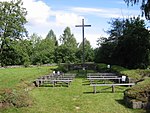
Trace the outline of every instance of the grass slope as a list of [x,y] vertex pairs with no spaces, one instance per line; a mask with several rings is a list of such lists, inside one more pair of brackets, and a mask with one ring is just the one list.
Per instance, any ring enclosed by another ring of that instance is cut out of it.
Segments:
[[[19,108],[12,108],[0,110],[1,113],[144,113],[144,111],[142,110],[134,110],[127,108],[123,105],[122,98],[123,100],[123,90],[117,89],[116,88],[116,93],[111,93],[111,89],[105,90],[100,93],[94,94],[92,92],[93,88],[88,85],[85,85],[85,79],[81,78],[76,78],[71,84],[69,87],[42,87],[34,88],[31,92],[30,90],[30,94],[34,101],[33,105],[29,107]],[[0,86],[2,88],[9,87],[13,87],[18,84],[19,81],[20,83],[20,79],[31,80],[43,73],[43,75],[49,73],[50,69],[49,68],[44,68],[46,67],[38,69],[36,68],[8,69],[4,70],[0,70],[0,81],[1,79]],[[104,89],[104,87],[99,87],[98,90]],[[10,82],[11,83],[6,83],[6,82]],[[8,81],[5,80],[7,79]]]
[[39,76],[46,75],[44,74],[49,74],[51,72],[50,67],[34,67],[32,68],[12,68],[0,69],[0,89],[5,88],[12,88],[19,84],[22,81],[26,81],[30,82],[32,81]]

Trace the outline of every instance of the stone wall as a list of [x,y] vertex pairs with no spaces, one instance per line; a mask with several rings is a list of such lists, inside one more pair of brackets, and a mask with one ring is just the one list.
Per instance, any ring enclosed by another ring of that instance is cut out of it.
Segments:
[[149,97],[147,102],[137,101],[139,100],[132,99],[128,97],[126,97],[124,96],[125,105],[133,109],[150,109],[150,97]]

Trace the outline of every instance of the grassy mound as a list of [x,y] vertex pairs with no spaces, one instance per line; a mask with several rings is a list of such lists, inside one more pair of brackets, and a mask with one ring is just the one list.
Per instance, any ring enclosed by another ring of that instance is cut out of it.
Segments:
[[148,98],[150,97],[150,78],[145,79],[144,81],[137,83],[138,84],[129,89],[125,91],[125,96],[126,96],[133,99],[142,101],[143,102],[148,102]]
[[150,77],[149,79],[150,75],[150,70],[147,69],[147,70],[138,69],[130,70],[120,66],[114,66],[116,65],[111,66],[111,69],[107,69],[107,65],[105,64],[98,64],[98,70],[109,71],[118,72],[116,73],[122,74],[127,76],[135,82],[137,83],[136,85],[126,90],[124,94],[125,94],[125,96],[133,99],[142,101],[143,102],[147,102],[149,97],[150,97]]
[[150,70],[141,70],[139,69],[131,70],[118,66],[112,66],[112,69],[120,73],[121,74],[123,74],[129,77],[130,78],[136,80],[134,81],[138,83],[137,84],[129,89],[128,88],[125,92],[125,96],[126,96],[133,99],[142,101],[143,102],[147,102],[150,95]]
[[[30,106],[32,103],[32,99],[30,97],[29,92],[34,86],[33,87],[32,82],[38,77],[47,74],[49,74],[51,72],[50,67],[35,67],[33,68],[11,68],[1,69],[0,72],[0,81],[1,79],[0,86],[0,107],[3,108],[11,106],[19,107],[23,107]],[[53,66],[52,68],[54,68]]]

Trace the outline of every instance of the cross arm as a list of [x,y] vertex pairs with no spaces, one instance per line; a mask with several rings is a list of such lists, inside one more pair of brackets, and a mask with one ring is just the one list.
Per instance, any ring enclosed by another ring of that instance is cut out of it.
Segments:
[[91,25],[75,25],[75,27],[84,27],[82,26],[87,27],[91,27]]

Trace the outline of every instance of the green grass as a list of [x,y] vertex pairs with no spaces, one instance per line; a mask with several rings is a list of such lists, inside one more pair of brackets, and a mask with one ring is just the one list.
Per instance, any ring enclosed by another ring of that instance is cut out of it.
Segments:
[[[13,108],[1,109],[0,112],[3,113],[144,113],[144,110],[133,110],[125,107],[122,100],[123,98],[123,92],[125,88],[121,87],[123,89],[120,89],[116,88],[116,93],[111,93],[111,89],[105,90],[101,90],[105,88],[103,87],[98,87],[97,89],[103,91],[100,93],[94,94],[92,93],[93,89],[88,85],[84,85],[85,79],[81,78],[75,78],[74,80],[69,87],[40,87],[36,88],[36,87],[29,92],[30,96],[32,97],[34,101],[33,105],[29,107],[17,108]],[[23,79],[27,81],[31,81],[37,77],[38,76],[42,75],[47,74],[51,71],[49,67],[41,67],[39,68],[26,68],[6,69],[1,69],[0,72],[0,81],[1,79],[0,86],[2,88],[13,87],[20,83],[20,80]],[[9,83],[8,82],[7,84],[5,79],[7,79]]]
[[136,80],[140,80],[142,77],[140,74],[138,69],[131,70],[124,68],[123,67],[114,65],[113,67],[112,65],[112,69],[115,71],[119,72],[120,74],[124,74],[131,78],[135,79]]
[[[38,77],[44,75],[49,74],[51,72],[50,67],[34,67],[32,68],[12,68],[0,69],[0,89],[5,88],[12,88],[19,84],[20,82],[25,81],[31,82]],[[53,66],[52,68],[54,68]]]

